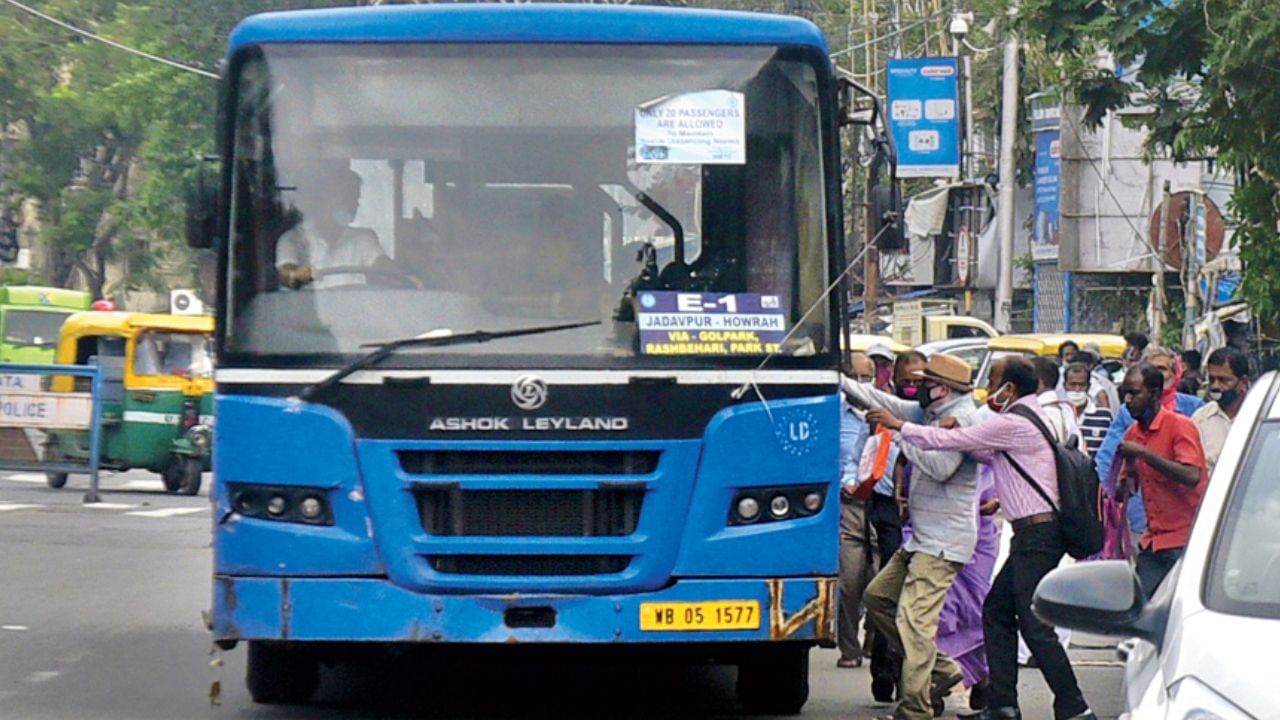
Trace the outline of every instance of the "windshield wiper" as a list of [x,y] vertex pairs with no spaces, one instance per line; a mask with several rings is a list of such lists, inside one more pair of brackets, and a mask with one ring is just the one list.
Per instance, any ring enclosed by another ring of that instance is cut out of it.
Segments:
[[500,331],[478,330],[462,334],[436,335],[427,334],[361,346],[374,347],[372,351],[357,358],[320,381],[306,387],[297,395],[300,400],[311,401],[317,396],[331,389],[353,373],[377,364],[401,349],[408,347],[436,347],[482,343],[497,339],[541,334],[602,324],[602,321],[589,321]]

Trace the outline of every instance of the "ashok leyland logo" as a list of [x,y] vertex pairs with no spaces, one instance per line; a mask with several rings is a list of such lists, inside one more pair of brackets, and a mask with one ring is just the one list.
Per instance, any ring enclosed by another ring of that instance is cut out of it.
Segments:
[[511,389],[511,397],[515,405],[519,408],[527,411],[536,410],[545,404],[548,394],[548,390],[545,382],[535,375],[520,375],[514,382]]

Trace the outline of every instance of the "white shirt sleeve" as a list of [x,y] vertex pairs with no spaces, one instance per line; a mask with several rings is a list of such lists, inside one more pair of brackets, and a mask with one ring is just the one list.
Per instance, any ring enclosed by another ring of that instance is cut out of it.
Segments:
[[286,264],[306,265],[307,261],[306,243],[297,226],[282,234],[276,243],[276,267],[279,268]]

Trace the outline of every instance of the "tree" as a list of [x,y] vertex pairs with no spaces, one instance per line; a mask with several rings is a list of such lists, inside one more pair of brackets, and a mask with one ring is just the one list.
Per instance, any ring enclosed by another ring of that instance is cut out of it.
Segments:
[[[1246,270],[1242,291],[1255,310],[1270,320],[1280,319],[1280,246],[1276,243],[1280,220],[1280,145],[1276,141],[1275,119],[1280,112],[1280,6],[1271,0],[1026,0],[1025,21],[1030,35],[1042,37],[1047,50],[1061,59],[1061,80],[1086,109],[1086,121],[1096,126],[1109,111],[1132,105],[1148,109],[1138,120],[1149,131],[1148,152],[1166,151],[1176,159],[1212,158],[1235,173],[1238,184],[1229,208],[1238,227],[1234,238]],[[1117,76],[1115,68],[1137,68]]]
[[[182,240],[183,217],[180,199],[193,180],[200,156],[212,150],[217,80],[133,55],[5,5],[0,8],[0,124],[20,130],[5,182],[13,196],[0,198],[0,208],[15,205],[23,197],[39,201],[41,229],[49,254],[44,282],[69,286],[77,275],[95,296],[143,288],[165,290],[165,268],[188,268],[194,280],[194,264]],[[252,12],[333,5],[337,2],[286,0],[226,0],[211,4],[175,0],[27,0],[34,8],[83,30],[207,72],[216,68],[225,50],[227,36],[235,23]],[[115,287],[107,287],[108,265],[121,269],[124,279]]]

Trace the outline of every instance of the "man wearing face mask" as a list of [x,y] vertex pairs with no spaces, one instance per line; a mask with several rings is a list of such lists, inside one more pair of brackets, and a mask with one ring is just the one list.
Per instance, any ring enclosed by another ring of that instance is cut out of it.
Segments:
[[[1160,371],[1164,379],[1160,400],[1162,408],[1189,419],[1204,403],[1199,398],[1176,392],[1176,388],[1181,378],[1180,358],[1174,350],[1150,344],[1144,352],[1144,361]],[[1135,422],[1127,406],[1122,403],[1095,458],[1100,479],[1106,484],[1118,449],[1127,431]],[[1147,518],[1141,493],[1128,498],[1126,512],[1130,528],[1136,540],[1147,527]],[[1108,486],[1107,491],[1115,498],[1115,488]]]
[[1038,399],[1049,420],[1048,426],[1058,443],[1072,442],[1084,450],[1083,442],[1075,414],[1064,398],[1059,396],[1058,389],[1062,377],[1059,366],[1053,359],[1041,357],[1031,359],[1038,378]]
[[1107,433],[1113,419],[1112,411],[1098,405],[1090,393],[1091,374],[1088,366],[1082,363],[1073,363],[1064,370],[1064,387],[1067,397],[1067,402],[1074,414],[1089,457],[1095,457]]
[[[874,554],[875,532],[867,517],[867,501],[857,496],[859,463],[868,440],[869,428],[856,411],[842,398],[840,454],[841,476],[841,506],[838,580],[840,593],[837,638],[841,656],[837,662],[839,668],[861,667],[864,650],[858,639],[858,630],[862,615],[862,599],[865,588],[878,565]],[[850,355],[847,376],[859,383],[869,383],[874,381],[875,368],[870,358],[861,352]]]
[[1206,396],[1209,402],[1193,414],[1192,418],[1199,430],[1208,468],[1211,473],[1216,464],[1231,425],[1242,405],[1250,384],[1249,362],[1247,356],[1235,348],[1223,347],[1212,352],[1206,363],[1206,371],[1208,380]]
[[1137,422],[1128,429],[1118,452],[1124,463],[1120,482],[1129,483],[1135,476],[1146,503],[1148,524],[1139,542],[1136,570],[1146,595],[1150,597],[1182,554],[1208,478],[1204,452],[1200,440],[1199,431],[1194,422],[1163,407],[1161,401],[1165,380],[1161,371],[1147,363],[1130,368],[1121,389],[1126,407]]
[[358,273],[324,274],[327,269],[341,267],[366,267],[379,269],[385,273],[400,274],[395,265],[386,255],[374,232],[370,229],[351,226],[358,208],[362,181],[358,174],[348,168],[342,168],[329,174],[317,170],[317,187],[304,188],[297,199],[297,209],[301,211],[301,222],[282,234],[276,244],[276,264],[281,285],[294,290],[308,285],[319,288],[367,283],[367,277]]
[[[868,401],[862,407],[880,407],[896,403],[899,410],[920,416],[924,414],[916,399],[920,381],[914,375],[925,368],[928,359],[916,350],[896,357],[890,368],[891,375],[888,381],[880,382],[878,368],[873,366],[870,378],[865,371],[855,374],[855,378],[866,392],[851,391],[850,397],[858,396]],[[894,441],[891,451],[891,471],[875,485],[867,504],[867,515],[872,527],[879,569],[884,567],[902,544],[902,516],[897,499],[893,468],[899,465],[899,443]],[[892,702],[899,683],[901,663],[900,654],[891,646],[886,638],[868,623],[867,634],[871,647],[872,695],[878,702]],[[893,355],[886,346],[876,345],[869,352]],[[896,474],[901,475],[904,469],[898,466]],[[890,390],[881,390],[882,385]]]
[[[958,452],[931,451],[900,445],[911,468],[908,508],[913,528],[911,536],[872,581],[863,597],[870,622],[902,653],[901,698],[893,718],[909,720],[932,718],[951,688],[963,680],[961,671],[952,659],[939,652],[936,643],[939,616],[954,579],[972,556],[977,540],[977,494],[980,470],[975,462]],[[868,422],[891,428],[901,427],[904,419],[917,419],[934,426],[947,416],[963,427],[971,424],[975,410],[971,394],[971,367],[959,358],[941,353],[933,355],[914,378],[918,382],[915,403],[847,383],[844,390],[860,404],[877,408],[868,412]]]
[[[1031,363],[1015,356],[996,360],[990,370],[987,405],[995,416],[973,426],[944,429],[902,422],[883,412],[871,411],[867,418],[900,430],[904,448],[963,452],[975,461],[990,465],[1001,510],[1014,529],[1009,557],[994,580],[983,607],[983,630],[990,670],[991,694],[988,707],[973,717],[983,720],[1019,720],[1017,638],[1020,630],[1054,696],[1055,720],[1097,720],[1085,701],[1068,658],[1053,629],[1031,613],[1031,602],[1036,586],[1047,573],[1058,566],[1066,551],[1061,527],[1054,509],[1059,497],[1055,457],[1049,443],[1025,413],[1046,421],[1037,398],[1039,382]],[[1031,478],[1039,479],[1040,492],[1031,486]]]

